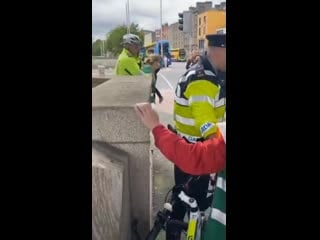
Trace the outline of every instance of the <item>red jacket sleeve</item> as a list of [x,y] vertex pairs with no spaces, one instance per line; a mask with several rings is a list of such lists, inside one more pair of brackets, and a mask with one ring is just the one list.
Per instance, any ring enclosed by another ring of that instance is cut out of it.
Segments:
[[225,168],[226,162],[226,146],[222,136],[218,130],[218,136],[215,138],[207,140],[203,142],[198,142],[194,144],[189,143],[179,136],[172,132],[168,129],[162,125],[159,125],[152,130],[155,140],[155,144],[160,150],[168,159],[174,163],[182,170],[187,173],[194,175],[199,175],[219,172]]

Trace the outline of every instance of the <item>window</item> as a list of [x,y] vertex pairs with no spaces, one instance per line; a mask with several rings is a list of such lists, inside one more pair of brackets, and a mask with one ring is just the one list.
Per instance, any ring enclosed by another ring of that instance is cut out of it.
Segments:
[[201,36],[201,28],[199,28],[199,36]]
[[206,16],[204,16],[204,24],[206,24]]
[[206,34],[205,28],[207,27],[203,27],[203,34]]
[[199,17],[199,25],[201,25],[201,17]]
[[199,40],[199,49],[204,49],[204,40]]

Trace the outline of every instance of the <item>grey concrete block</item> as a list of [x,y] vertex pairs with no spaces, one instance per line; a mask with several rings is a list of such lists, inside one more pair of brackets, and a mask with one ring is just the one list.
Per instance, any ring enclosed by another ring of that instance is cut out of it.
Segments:
[[[111,76],[108,81],[92,89],[93,96],[92,101],[92,139],[105,142],[128,153],[129,159],[129,179],[131,215],[130,221],[138,220],[138,232],[143,240],[151,227],[152,201],[152,163],[150,157],[150,137],[149,130],[145,128],[136,115],[133,107],[135,103],[148,101],[151,85],[151,81],[150,77],[142,76],[130,76],[126,77],[120,76]],[[106,181],[106,179],[101,179],[98,181]],[[106,186],[112,183],[106,182]],[[122,188],[120,184],[118,187]]]
[[132,219],[138,219],[138,231],[143,240],[149,231],[151,226],[152,220],[152,160],[150,156],[150,143],[123,144],[119,143],[120,144],[111,144],[115,147],[129,153],[129,175],[130,181],[129,181],[131,201],[131,209]]
[[142,142],[149,141],[149,132],[140,121],[134,111],[134,107],[135,103],[148,101],[149,91],[151,85],[151,81],[149,77],[141,76],[130,76],[126,77],[120,76],[112,77],[108,81],[96,87],[92,90],[93,96],[92,109],[93,139],[102,139],[107,142]]
[[110,80],[105,83],[98,86],[92,89],[92,108],[115,107],[132,107],[135,103],[148,101],[151,85],[151,80],[150,76],[112,76]]
[[99,58],[92,58],[92,68],[96,68],[100,65],[102,65],[106,67],[115,67],[117,62],[117,59],[113,59]]
[[108,79],[109,81],[109,78],[103,77],[92,77],[92,88],[93,88],[107,81]]
[[93,141],[92,146],[92,240],[99,240],[111,239],[116,240],[129,240],[131,233],[130,195],[129,194],[129,178],[128,155],[122,151],[102,142]]
[[141,122],[135,112],[133,106],[129,107],[117,107],[95,108],[92,111],[92,135],[93,139],[100,139],[110,143],[117,142],[150,142],[150,138],[149,131]]

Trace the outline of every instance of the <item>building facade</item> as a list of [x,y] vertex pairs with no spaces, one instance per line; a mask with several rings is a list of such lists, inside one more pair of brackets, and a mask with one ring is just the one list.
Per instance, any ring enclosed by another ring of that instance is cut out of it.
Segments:
[[216,34],[221,33],[221,29],[225,29],[226,27],[226,12],[227,11],[223,10],[212,9],[202,13],[198,15],[198,23],[197,34],[198,46],[200,50],[204,50],[207,46],[207,42],[206,35],[211,34]]
[[170,25],[169,24],[168,33],[168,40],[170,41],[172,48],[185,48],[185,40],[187,40],[184,33],[178,29],[179,23],[177,22]]
[[148,45],[155,41],[156,37],[156,33],[152,31],[144,31],[144,45]]
[[[169,36],[168,35],[169,31],[169,27],[168,23],[166,23],[162,25],[162,40],[168,40]],[[157,41],[161,40],[161,29],[156,29],[155,32],[155,40]]]
[[[172,48],[183,48],[187,51],[187,55],[191,53],[192,49],[204,50],[207,46],[207,42],[205,36],[208,34],[220,33],[222,30],[219,28],[226,28],[226,2],[222,2],[213,6],[211,1],[207,1],[205,2],[197,2],[195,6],[191,6],[187,11],[192,12],[192,21],[191,28],[190,32],[186,33],[178,29],[179,24],[180,23],[176,22],[167,27],[164,24],[163,29],[163,39],[167,39],[171,42]],[[160,28],[158,32],[156,39],[160,39]]]

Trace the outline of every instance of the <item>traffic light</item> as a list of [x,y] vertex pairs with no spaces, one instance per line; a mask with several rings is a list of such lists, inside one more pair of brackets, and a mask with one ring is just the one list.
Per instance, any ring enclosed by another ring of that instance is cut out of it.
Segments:
[[179,18],[178,22],[179,24],[178,29],[181,31],[183,31],[183,21],[184,23],[183,18],[183,13],[178,13]]
[[192,22],[193,17],[193,13],[190,11],[185,11],[182,13],[178,13],[179,18],[178,23],[179,24],[178,29],[183,32],[188,33],[192,32],[192,26],[193,20]]

